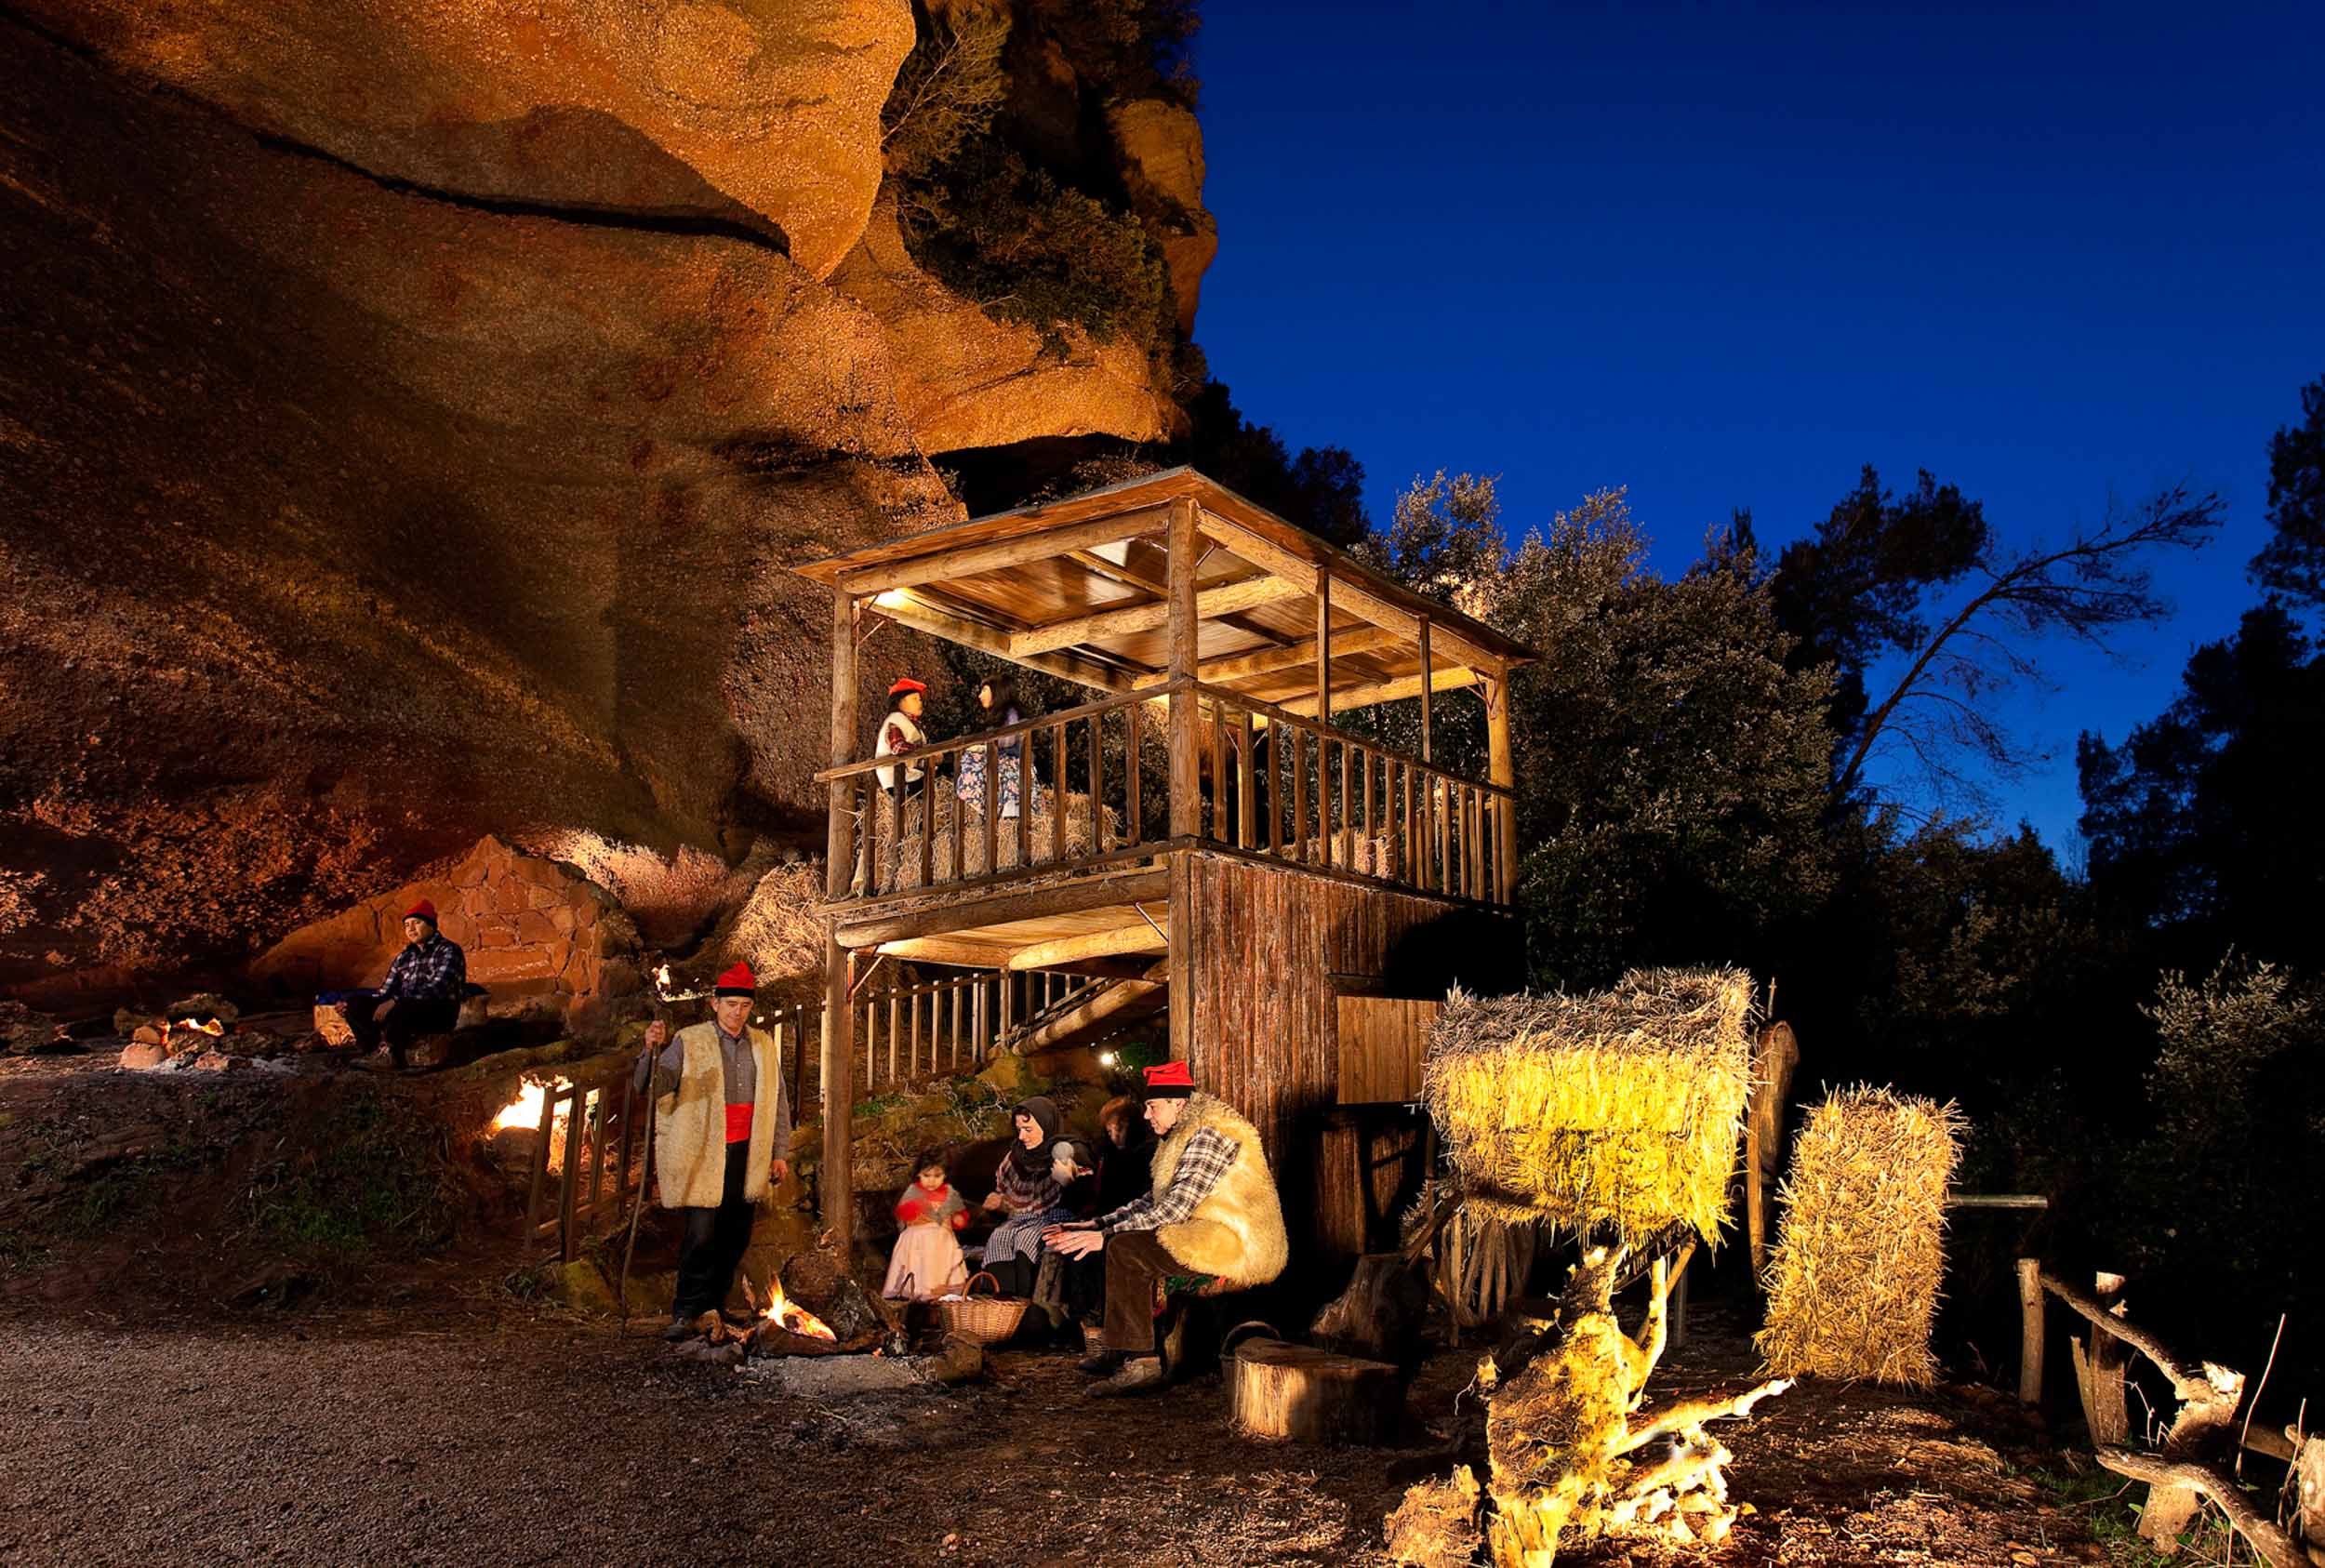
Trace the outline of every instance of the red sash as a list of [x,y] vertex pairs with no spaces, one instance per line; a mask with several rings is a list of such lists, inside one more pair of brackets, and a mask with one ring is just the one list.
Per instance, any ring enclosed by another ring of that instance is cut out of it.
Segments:
[[751,1137],[753,1119],[753,1107],[751,1103],[730,1104],[725,1105],[725,1141],[729,1144],[745,1141]]

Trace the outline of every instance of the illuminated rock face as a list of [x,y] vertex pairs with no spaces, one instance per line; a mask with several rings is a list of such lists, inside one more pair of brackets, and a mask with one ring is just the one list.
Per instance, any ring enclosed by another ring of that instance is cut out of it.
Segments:
[[[910,36],[900,3],[438,7],[378,1],[243,9],[221,0],[33,0],[37,31],[0,19],[0,237],[29,283],[0,302],[0,990],[60,1001],[242,961],[493,831],[523,844],[578,830],[671,851],[684,843],[730,853],[757,833],[821,837],[814,772],[827,748],[829,600],[789,573],[799,561],[959,517],[925,455],[979,442],[1090,432],[1150,437],[1168,413],[1135,361],[1030,387],[1004,362],[985,378],[998,413],[979,413],[974,347],[929,366],[896,323],[827,277],[866,232],[877,181],[878,107]],[[894,631],[864,650],[870,692],[914,656]]]

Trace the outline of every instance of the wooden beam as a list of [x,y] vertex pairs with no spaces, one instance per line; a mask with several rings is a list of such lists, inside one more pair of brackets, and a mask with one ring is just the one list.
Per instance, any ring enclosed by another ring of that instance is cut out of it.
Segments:
[[875,610],[912,629],[982,651],[1030,669],[1109,692],[1121,693],[1132,689],[1133,676],[1143,667],[1117,670],[1067,654],[1021,655],[1011,650],[1011,633],[950,614],[922,600],[895,590],[874,601]]
[[1417,642],[1420,663],[1417,692],[1420,701],[1421,735],[1421,757],[1424,762],[1431,762],[1433,735],[1432,697],[1434,689],[1434,671],[1432,666],[1431,624],[1427,617],[1418,620]]
[[1164,520],[1166,507],[1160,505],[989,542],[942,549],[899,561],[858,568],[841,577],[840,586],[848,592],[867,594],[998,570],[1112,543],[1150,532]]
[[[1417,674],[1336,691],[1332,698],[1333,711],[1343,713],[1387,701],[1408,699],[1422,695],[1422,684]],[[1429,688],[1432,693],[1456,690],[1475,685],[1484,679],[1477,671],[1460,667],[1436,669]],[[1312,695],[1289,698],[1274,706],[1302,717],[1318,717]]]
[[1158,580],[1107,560],[1093,551],[1070,551],[1070,558],[1113,581],[1150,593],[1159,598],[1168,596],[1167,582]]
[[[1314,592],[1320,568],[1251,530],[1216,513],[1204,513],[1204,530],[1235,553],[1309,592]],[[1361,582],[1343,576],[1335,587],[1341,607],[1374,625],[1396,631],[1405,641],[1417,642],[1425,617],[1379,596]],[[1433,629],[1436,639],[1454,658],[1497,677],[1508,674],[1513,661],[1484,647],[1442,623]]]
[[[1288,644],[1205,661],[1198,666],[1197,678],[1207,684],[1223,684],[1254,676],[1301,668],[1316,659],[1319,644],[1312,638]],[[1343,657],[1393,645],[1402,641],[1397,633],[1379,627],[1368,626],[1335,631],[1332,637],[1333,657]],[[1162,684],[1169,678],[1166,672],[1139,677],[1135,684],[1137,688]]]
[[[1013,657],[1049,652],[1107,638],[1149,631],[1169,623],[1173,605],[1166,600],[1117,607],[1012,633],[1008,641]],[[1197,620],[1209,620],[1244,609],[1301,595],[1303,589],[1264,574],[1202,591],[1197,597]]]
[[1198,745],[1199,713],[1197,695],[1186,682],[1198,660],[1198,596],[1196,580],[1200,507],[1190,497],[1171,502],[1169,531],[1169,673],[1182,684],[1169,698],[1168,740],[1170,791],[1168,829],[1173,837],[1196,838],[1202,828]]
[[[839,927],[836,934],[842,945],[853,949],[880,946],[900,938],[969,931],[979,927],[1117,905],[1129,905],[1167,897],[1168,870],[1145,870],[1134,872],[1091,876],[1055,885],[863,920]],[[1141,846],[1159,854],[1173,846],[1158,844]]]
[[1113,957],[1136,953],[1160,954],[1168,952],[1168,937],[1142,919],[1135,924],[1030,945],[1011,954],[1005,966],[1013,971],[1046,969],[1081,959]]
[[974,942],[942,936],[902,939],[883,944],[876,950],[881,954],[910,962],[931,963],[963,967],[998,969],[1005,964],[1013,949],[1004,944]]

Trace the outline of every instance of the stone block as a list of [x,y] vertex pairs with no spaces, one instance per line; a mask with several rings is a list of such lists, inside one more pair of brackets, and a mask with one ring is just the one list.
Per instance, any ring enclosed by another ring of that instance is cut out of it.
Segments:
[[123,1069],[147,1070],[161,1067],[167,1059],[166,1052],[158,1042],[132,1041],[121,1053],[119,1064]]
[[497,879],[494,884],[494,908],[502,914],[513,915],[528,906],[525,887],[512,878]]
[[526,909],[514,918],[514,929],[517,941],[522,945],[561,945],[561,935],[547,914],[539,909]]
[[194,1058],[191,1065],[194,1070],[220,1072],[246,1070],[252,1067],[251,1059],[213,1049],[206,1051]]

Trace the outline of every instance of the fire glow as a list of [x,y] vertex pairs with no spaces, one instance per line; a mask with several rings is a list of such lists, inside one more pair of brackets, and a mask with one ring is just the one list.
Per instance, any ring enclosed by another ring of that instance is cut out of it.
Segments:
[[[490,1125],[491,1133],[515,1129],[534,1130],[538,1128],[544,1104],[551,1087],[562,1092],[571,1085],[561,1078],[549,1086],[535,1081],[525,1081],[514,1099],[496,1115]],[[570,1101],[559,1106],[556,1122],[563,1123],[568,1112]]]
[[787,1297],[779,1280],[770,1280],[771,1298],[762,1314],[763,1319],[796,1335],[836,1342],[836,1334],[819,1319]]

